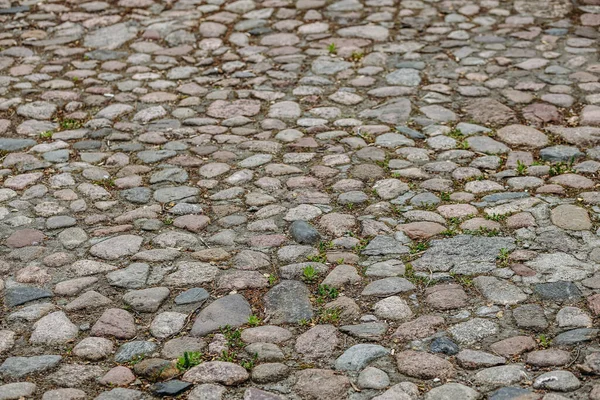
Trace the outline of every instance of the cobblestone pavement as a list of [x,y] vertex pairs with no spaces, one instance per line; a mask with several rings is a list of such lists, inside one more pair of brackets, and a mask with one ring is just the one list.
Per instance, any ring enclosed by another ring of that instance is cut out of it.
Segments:
[[600,399],[600,352],[598,318],[600,311],[600,117],[600,0],[115,0],[21,1],[0,0],[0,299],[0,398],[132,400],[171,397],[194,400],[236,399],[253,400],[417,400]]

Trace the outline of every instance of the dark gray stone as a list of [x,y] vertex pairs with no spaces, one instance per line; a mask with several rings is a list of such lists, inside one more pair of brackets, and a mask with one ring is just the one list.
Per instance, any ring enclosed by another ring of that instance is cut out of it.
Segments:
[[148,188],[142,187],[133,188],[120,191],[121,197],[130,202],[140,204],[145,204],[151,199],[152,195],[152,190]]
[[170,381],[155,383],[157,384],[152,385],[150,389],[153,394],[160,396],[175,396],[181,393],[191,387],[192,383],[181,381],[176,379]]
[[4,302],[7,307],[13,307],[24,304],[28,302],[50,297],[54,296],[52,292],[48,290],[35,287],[24,287],[14,287],[6,289],[5,293]]
[[253,314],[250,305],[242,295],[238,294],[232,294],[220,298],[211,303],[200,312],[191,330],[191,335],[196,336],[203,336],[209,333],[216,331],[225,326],[237,327],[247,323],[249,316]]
[[19,378],[27,376],[34,373],[38,373],[52,368],[59,364],[62,358],[60,355],[43,355],[42,356],[22,357],[10,357],[6,359],[2,365],[0,365],[0,375],[12,378]]
[[544,300],[563,301],[569,300],[570,301],[574,301],[579,300],[582,296],[581,292],[573,282],[561,281],[557,282],[542,283],[534,285],[533,289],[534,293]]
[[446,337],[441,337],[435,339],[431,342],[430,347],[431,352],[436,353],[442,353],[448,355],[455,355],[460,351],[459,346],[450,339]]
[[554,162],[567,162],[573,159],[575,160],[585,156],[577,147],[561,145],[557,145],[559,146],[554,146],[545,148],[540,151],[540,156],[542,160]]
[[205,289],[201,288],[192,288],[185,291],[178,295],[174,300],[176,304],[180,305],[193,303],[200,302],[204,301],[209,298],[210,294]]
[[581,328],[564,332],[556,336],[553,340],[553,344],[558,345],[572,345],[593,340],[598,337],[599,329],[585,328]]
[[15,151],[23,149],[34,146],[37,142],[31,139],[22,139],[4,138],[0,138],[0,150],[5,151]]
[[300,244],[315,244],[320,241],[321,237],[317,230],[313,226],[307,222],[302,220],[296,220],[291,224],[290,229],[290,234],[295,241]]
[[313,316],[313,312],[309,296],[310,294],[306,286],[301,282],[293,280],[285,280],[274,287],[266,294],[264,298],[266,314],[270,316],[270,321],[272,324],[289,323],[297,323],[302,320],[310,320]]

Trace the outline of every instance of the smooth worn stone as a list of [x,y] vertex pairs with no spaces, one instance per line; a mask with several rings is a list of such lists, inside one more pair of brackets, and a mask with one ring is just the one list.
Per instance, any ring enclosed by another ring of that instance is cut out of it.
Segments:
[[321,237],[317,230],[310,224],[308,222],[300,220],[295,220],[290,226],[290,234],[295,241],[300,244],[308,244],[313,245],[317,243],[321,240]]
[[581,383],[577,377],[572,373],[568,371],[557,370],[555,371],[548,372],[537,377],[533,383],[533,387],[537,389],[547,389],[564,392],[572,391],[578,389],[581,385]]
[[133,316],[125,310],[112,308],[113,309],[107,309],[91,328],[91,334],[97,336],[112,336],[119,339],[130,339],[136,336],[136,328]]
[[499,366],[487,368],[475,373],[474,380],[480,385],[492,388],[502,386],[514,385],[528,378],[527,373],[522,365],[514,364],[513,365]]
[[560,205],[551,211],[551,219],[553,224],[563,229],[574,230],[589,230],[592,226],[588,213],[584,208],[571,205]]
[[198,315],[192,327],[191,334],[194,336],[203,336],[209,333],[216,331],[225,326],[237,327],[247,323],[249,316],[253,314],[250,305],[242,295],[238,294],[232,294],[220,298],[216,300],[203,309]]
[[387,374],[383,370],[373,367],[367,367],[360,373],[357,382],[358,387],[362,389],[384,389],[389,386],[390,380]]
[[480,393],[473,389],[469,387],[459,383],[447,383],[443,385],[432,389],[425,395],[425,400],[451,400],[455,399],[474,400],[480,398]]
[[539,367],[543,367],[562,366],[568,364],[571,358],[571,354],[567,351],[555,349],[549,349],[545,350],[541,350],[529,352],[526,357],[526,363]]
[[170,290],[166,287],[158,287],[146,289],[136,290],[128,292],[123,296],[123,301],[135,310],[141,312],[156,312],[162,303],[170,294]]
[[389,350],[380,345],[370,344],[358,344],[351,347],[342,354],[335,362],[335,367],[337,370],[350,371],[360,371],[369,363],[374,360],[384,356],[390,353]]
[[20,378],[45,371],[58,365],[61,361],[62,357],[58,355],[41,355],[43,356],[20,357],[8,357],[0,366],[0,375],[11,378]]
[[29,382],[17,382],[5,384],[0,386],[0,399],[4,400],[17,399],[21,399],[25,398],[30,397],[35,393],[37,388],[36,384]]

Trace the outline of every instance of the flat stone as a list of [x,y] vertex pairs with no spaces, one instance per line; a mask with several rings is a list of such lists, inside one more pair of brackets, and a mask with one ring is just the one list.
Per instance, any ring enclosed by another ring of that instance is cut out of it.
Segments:
[[496,304],[507,305],[512,305],[526,300],[527,296],[521,289],[510,283],[493,277],[485,276],[480,276],[473,280],[476,286],[483,295],[485,297]]
[[572,205],[565,204],[558,206],[551,211],[551,219],[553,224],[563,229],[574,230],[587,230],[591,229],[592,225],[587,211],[583,208]]
[[398,353],[396,358],[398,369],[401,373],[411,377],[422,379],[435,379],[433,378],[445,379],[453,377],[456,372],[451,363],[440,357],[423,352],[418,352],[409,350]]
[[157,346],[155,343],[147,341],[132,341],[124,344],[120,346],[116,353],[114,358],[116,362],[121,363],[140,358],[142,358],[148,354],[154,352]]
[[382,346],[373,344],[358,344],[349,348],[339,357],[335,360],[335,367],[337,370],[348,371],[360,371],[370,362],[386,355],[390,354],[390,351]]
[[0,375],[11,378],[20,378],[45,371],[54,367],[59,364],[62,359],[62,357],[58,355],[41,355],[43,356],[21,357],[8,357],[0,366]]
[[79,331],[78,327],[70,321],[64,312],[61,311],[50,314],[37,321],[33,326],[34,330],[31,335],[30,339],[30,343],[35,344],[45,344],[49,345],[54,344],[63,344],[69,342],[77,336]]
[[249,316],[253,314],[250,306],[246,299],[241,294],[231,294],[218,299],[213,302],[203,309],[198,315],[192,327],[191,334],[194,336],[203,336],[209,333],[216,331],[225,326],[238,327],[247,323]]
[[187,382],[198,383],[219,383],[227,385],[234,385],[242,383],[248,379],[249,375],[245,368],[231,362],[215,361],[208,362],[205,362],[187,371],[184,375],[182,379]]
[[270,321],[275,324],[284,323],[297,323],[301,320],[310,320],[314,314],[309,299],[309,293],[307,288],[302,282],[290,280],[286,280],[273,287],[264,297],[266,312],[270,317]]

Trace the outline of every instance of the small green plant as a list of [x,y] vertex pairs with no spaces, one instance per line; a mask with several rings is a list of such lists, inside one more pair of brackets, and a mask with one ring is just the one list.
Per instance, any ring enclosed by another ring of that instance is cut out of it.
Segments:
[[253,354],[252,359],[246,360],[242,360],[240,363],[240,365],[244,368],[248,370],[252,370],[253,369],[258,358],[258,354],[254,353],[256,354]]
[[547,348],[551,345],[552,341],[551,339],[544,334],[540,334],[537,339],[538,344],[543,348]]
[[414,242],[409,245],[411,255],[412,254],[419,253],[428,249],[429,247],[429,243],[427,242]]
[[145,356],[146,355],[135,355],[129,362],[129,364],[132,366],[134,366],[139,363],[143,360],[144,360]]
[[330,43],[327,48],[330,55],[331,54],[337,54],[337,48],[335,44],[336,43]]
[[459,143],[459,147],[464,150],[466,150],[470,149],[470,145],[467,140],[463,140],[463,141]]
[[549,173],[550,176],[554,176],[563,174],[568,172],[572,172],[573,170],[572,168],[575,161],[575,157],[572,157],[570,161],[568,163],[560,162],[554,164],[550,166]]
[[440,235],[447,237],[452,237],[458,234],[460,232],[453,227],[450,228],[445,230],[441,232],[440,231]]
[[509,250],[505,248],[501,248],[499,251],[499,253],[496,258],[501,266],[506,266],[508,263],[510,252]]
[[354,51],[351,54],[350,59],[354,62],[359,62],[364,56],[364,54],[360,52]]
[[227,350],[223,350],[220,357],[219,356],[219,361],[222,361],[235,363],[237,359],[237,355],[235,352]]
[[339,291],[338,289],[325,284],[326,285],[319,285],[317,289],[316,300],[317,304],[322,304],[331,299],[336,299],[339,295]]
[[370,239],[368,238],[363,238],[362,240],[361,238],[359,243],[355,245],[354,249],[355,251],[360,253],[361,252],[367,247],[370,241]]
[[241,339],[241,329],[235,329],[228,325],[220,329],[221,333],[225,336],[227,343],[228,347],[232,349],[244,347],[244,343]]
[[517,160],[517,164],[516,171],[518,175],[522,176],[527,174],[527,166],[519,160]]
[[174,219],[170,217],[166,217],[164,220],[164,224],[168,225],[172,225],[174,221]]
[[203,355],[201,352],[184,352],[182,356],[177,359],[176,366],[180,371],[185,371],[193,367],[202,363],[202,359]]
[[485,219],[491,220],[496,222],[500,222],[504,221],[507,217],[507,215],[505,214],[486,214],[485,217]]
[[331,324],[335,324],[339,322],[340,321],[341,313],[341,309],[336,307],[331,308],[323,309],[322,309],[319,316],[320,323]]
[[92,182],[96,185],[104,187],[106,189],[110,189],[115,187],[116,185],[115,180],[111,178],[105,178],[98,180]]
[[302,319],[298,321],[298,324],[301,326],[308,326],[310,323],[310,321],[306,319]]
[[309,255],[305,258],[307,258],[307,260],[311,262],[324,263],[327,261],[326,255],[322,253],[317,254]]
[[440,195],[441,200],[444,201],[448,201],[452,200],[450,198],[450,193],[446,192],[442,192]]
[[74,119],[64,119],[59,122],[59,125],[62,130],[72,130],[81,128],[83,126],[82,122]]
[[451,272],[450,271],[450,276],[458,283],[463,286],[468,287],[472,287],[473,285],[473,280],[471,276],[467,275],[459,275],[455,273]]
[[44,131],[46,132],[41,132],[39,135],[40,139],[45,140],[51,140],[53,135],[53,131]]
[[270,274],[268,278],[269,287],[270,286],[274,286],[276,284],[277,280],[278,279],[276,275],[272,274]]
[[461,131],[460,129],[454,128],[447,134],[447,135],[452,138],[457,139],[455,140],[460,140],[464,139],[464,135]]
[[334,248],[334,245],[332,241],[321,241],[320,243],[319,241],[318,249],[320,253],[322,253],[326,252],[326,251]]
[[354,209],[354,205],[356,204],[352,203],[346,203],[345,206],[347,210],[352,210]]
[[406,263],[405,272],[404,277],[416,286],[426,287],[433,283],[437,282],[435,279],[431,279],[427,277],[421,275],[417,275],[411,263]]
[[262,321],[258,316],[252,315],[248,317],[248,324],[253,327],[259,326],[262,322]]
[[303,275],[302,277],[304,281],[310,283],[314,282],[317,278],[318,276],[318,272],[313,266],[309,265],[309,266],[304,267],[302,271]]

